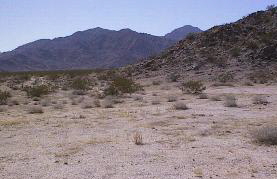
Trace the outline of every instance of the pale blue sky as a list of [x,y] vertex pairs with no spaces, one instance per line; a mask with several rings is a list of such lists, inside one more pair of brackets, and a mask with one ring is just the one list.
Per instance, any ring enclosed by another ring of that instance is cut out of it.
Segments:
[[117,30],[124,28],[129,28],[139,32],[144,32],[156,35],[163,35],[178,27],[185,25],[193,25],[205,30],[213,26],[235,21],[252,12],[265,9],[268,4],[277,4],[277,0],[0,0],[0,51],[7,51],[29,42],[39,39],[51,38],[69,35],[77,31],[98,27]]

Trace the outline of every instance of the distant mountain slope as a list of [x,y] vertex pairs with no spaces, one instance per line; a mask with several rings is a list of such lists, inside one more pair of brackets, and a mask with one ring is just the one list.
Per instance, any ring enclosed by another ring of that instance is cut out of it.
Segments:
[[138,60],[160,52],[174,43],[174,41],[159,37],[146,34],[138,33],[129,29],[125,29],[118,31],[114,31],[98,28],[76,33],[67,37],[50,40],[39,40],[22,46],[10,52],[0,54],[0,61],[1,63],[0,70],[5,71],[45,70],[73,69],[96,68],[102,68],[117,67],[137,62]]
[[183,76],[182,80],[195,78],[204,80],[207,79],[213,80],[218,79],[219,75],[227,74],[231,74],[238,79],[249,79],[260,78],[263,82],[262,78],[273,78],[277,80],[277,22],[277,8],[273,8],[266,11],[258,11],[234,23],[214,27],[204,32],[190,36],[179,42],[162,54],[133,66],[135,74],[139,75],[143,74],[148,76],[155,75],[179,74]]
[[120,67],[129,64],[133,64],[150,56],[155,55],[177,42],[177,40],[168,38],[155,36],[143,33],[138,33],[129,29],[123,29],[119,31],[116,31],[98,28],[77,32],[67,37],[56,38],[52,40],[48,39],[42,39],[22,46],[12,51],[3,53],[0,54],[0,71],[22,71],[45,70],[83,69],[94,68],[101,68]]
[[174,30],[171,32],[165,35],[165,38],[174,40],[175,41],[183,40],[185,37],[191,33],[198,33],[203,31],[197,27],[194,27],[190,25],[185,25],[187,26],[184,26]]

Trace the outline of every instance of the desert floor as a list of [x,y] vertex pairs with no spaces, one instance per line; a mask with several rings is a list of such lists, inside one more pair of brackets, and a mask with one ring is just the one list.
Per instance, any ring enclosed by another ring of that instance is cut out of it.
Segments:
[[[93,179],[174,179],[207,178],[229,179],[266,178],[270,179],[277,178],[277,148],[256,143],[253,138],[252,134],[255,129],[265,126],[277,125],[277,85],[266,85],[244,86],[239,85],[220,87],[209,86],[205,92],[209,96],[233,94],[237,97],[239,107],[224,107],[224,101],[213,101],[209,99],[201,99],[197,96],[184,94],[178,89],[174,83],[163,83],[159,85],[152,85],[150,81],[142,80],[145,90],[144,92],[120,98],[123,102],[114,104],[114,108],[95,107],[84,109],[80,104],[72,106],[69,96],[70,91],[61,91],[48,97],[53,101],[63,102],[64,107],[56,108],[51,105],[43,108],[44,114],[28,114],[28,107],[36,102],[32,101],[28,104],[23,105],[25,98],[19,91],[17,97],[21,105],[3,106],[7,109],[0,113],[0,178],[7,179]],[[184,102],[190,108],[187,110],[177,110],[173,107],[175,103],[166,101],[169,96],[177,96],[179,101]],[[258,94],[264,94],[270,103],[266,105],[252,105],[252,98]],[[135,133],[141,134],[143,138],[143,145],[136,145],[133,138]],[[92,101],[93,97],[87,95],[85,101]]]

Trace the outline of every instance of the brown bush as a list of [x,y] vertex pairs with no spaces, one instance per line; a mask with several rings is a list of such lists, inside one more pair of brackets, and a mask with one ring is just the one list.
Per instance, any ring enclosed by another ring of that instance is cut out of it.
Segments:
[[277,145],[277,127],[266,127],[259,129],[254,132],[253,135],[256,140],[261,143],[263,143],[269,145]]
[[181,88],[182,91],[186,93],[193,94],[200,94],[207,88],[202,84],[203,83],[199,81],[195,81],[191,80],[193,81],[189,81],[185,83],[182,83],[180,88]]

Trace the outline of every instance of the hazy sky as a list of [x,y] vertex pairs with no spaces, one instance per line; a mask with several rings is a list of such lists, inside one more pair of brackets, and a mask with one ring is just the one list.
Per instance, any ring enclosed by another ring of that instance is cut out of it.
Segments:
[[193,25],[205,30],[213,26],[235,21],[252,12],[265,9],[268,4],[277,4],[277,0],[0,0],[0,51],[7,51],[29,42],[39,39],[51,38],[69,35],[77,31],[98,27],[117,30],[127,27],[139,32],[144,32],[156,35],[163,35],[178,27],[185,25]]

